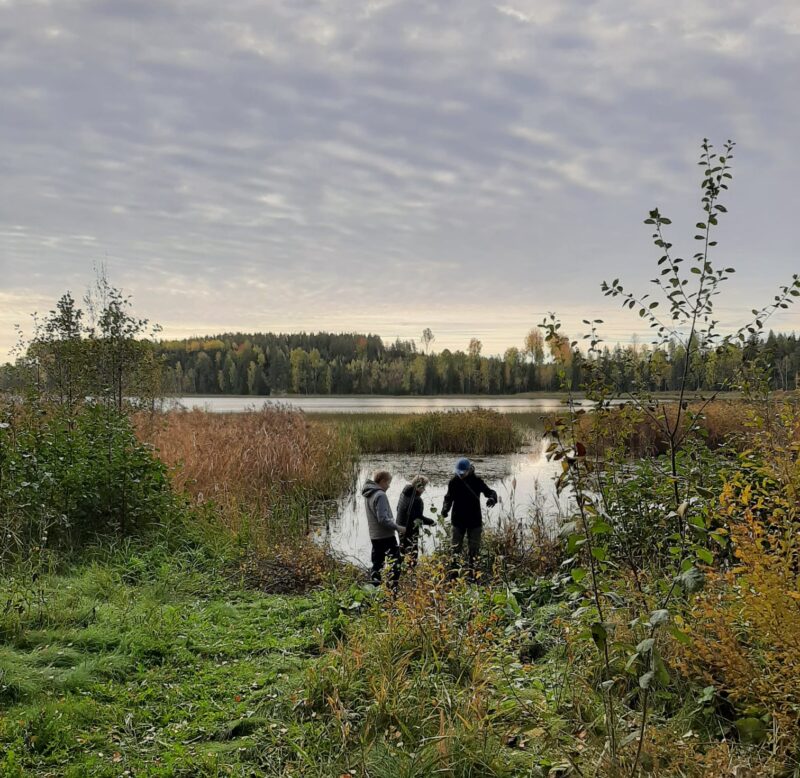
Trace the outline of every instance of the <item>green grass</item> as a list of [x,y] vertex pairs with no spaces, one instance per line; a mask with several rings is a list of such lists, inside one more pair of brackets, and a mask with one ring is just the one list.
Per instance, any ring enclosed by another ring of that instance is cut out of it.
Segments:
[[[596,689],[594,646],[587,645],[566,664],[565,629],[574,629],[569,608],[552,597],[549,578],[512,591],[500,580],[487,579],[482,586],[446,583],[441,559],[424,561],[416,576],[406,575],[397,601],[354,585],[328,587],[303,595],[268,595],[243,587],[228,564],[202,551],[133,550],[37,579],[8,575],[0,581],[0,776],[149,777],[274,776],[278,778],[425,778],[442,775],[464,778],[565,775],[565,753],[579,758],[576,742],[590,754],[585,767],[593,766],[602,747],[602,700]],[[695,705],[667,724],[678,734],[697,727]]]
[[338,426],[352,435],[361,453],[468,453],[478,455],[510,453],[518,450],[525,440],[526,428],[534,415],[520,414],[519,420],[513,415],[487,410],[432,412],[421,414],[317,414],[311,417],[322,423]]
[[125,560],[112,566],[92,564],[65,575],[48,577],[24,591],[7,577],[0,584],[0,604],[19,601],[22,592],[31,605],[6,627],[0,650],[0,775],[117,776],[125,774],[155,776],[278,775],[299,752],[288,753],[280,741],[289,735],[285,722],[293,697],[302,686],[304,671],[340,627],[339,605],[331,594],[277,597],[243,589],[211,566],[205,572],[177,560],[154,571],[147,581],[125,582]]
[[[34,580],[17,574],[0,579],[0,604],[13,603],[0,622],[0,776],[261,776],[328,778],[348,773],[376,778],[436,775],[444,767],[454,776],[513,776],[543,763],[545,743],[524,750],[506,747],[507,734],[530,730],[529,710],[517,702],[497,664],[513,647],[483,641],[473,655],[471,627],[503,630],[516,618],[500,598],[463,587],[442,593],[442,633],[428,645],[418,625],[432,626],[430,582],[423,575],[404,595],[404,604],[393,605],[356,585],[326,588],[304,595],[268,596],[231,580],[231,568],[201,552],[172,553],[156,548],[121,553]],[[549,679],[558,668],[550,661],[535,672]],[[486,706],[497,711],[482,721],[475,715]],[[509,672],[521,684],[521,667]]]

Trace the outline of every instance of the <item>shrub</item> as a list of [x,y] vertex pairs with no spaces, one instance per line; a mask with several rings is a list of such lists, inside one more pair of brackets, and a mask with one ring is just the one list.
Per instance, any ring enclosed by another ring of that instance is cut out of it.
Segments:
[[[578,435],[585,440],[591,454],[604,455],[610,451],[619,451],[628,456],[639,457],[650,457],[665,454],[669,449],[669,442],[662,427],[639,407],[629,404],[603,408],[580,417],[578,424]],[[696,428],[697,434],[709,448],[715,449],[740,439],[746,420],[746,405],[740,400],[716,400],[707,404],[699,402],[689,402],[680,420],[680,434],[684,434],[691,427]],[[674,427],[678,404],[664,401],[659,410],[669,425]]]
[[[743,454],[740,468],[731,474],[721,493],[718,512],[719,533],[733,548],[733,567],[710,574],[709,586],[696,600],[687,626],[693,642],[682,653],[683,672],[713,686],[718,701],[724,704],[732,733],[749,742],[771,739],[774,752],[796,756],[800,745],[800,702],[796,678],[800,663],[800,510],[796,497],[799,480],[794,450],[769,446],[768,451]],[[788,427],[793,433],[799,416],[795,415]],[[759,435],[764,435],[768,428],[759,424]]]
[[3,534],[1,559],[24,555],[32,549],[73,549],[101,536],[126,536],[140,533],[167,519],[177,508],[170,489],[165,466],[156,459],[150,447],[138,440],[129,419],[104,406],[84,406],[74,415],[67,415],[58,408],[45,408],[33,405],[7,410],[0,431],[0,529]]
[[512,745],[525,737],[519,734],[537,724],[527,717],[541,696],[528,688],[509,693],[502,669],[505,629],[518,612],[507,607],[509,599],[503,592],[471,590],[463,584],[450,586],[443,584],[443,570],[427,560],[420,563],[419,575],[405,582],[402,596],[389,605],[379,594],[359,620],[351,622],[342,641],[308,672],[304,695],[295,715],[324,722],[324,748],[316,754],[314,767],[322,774],[340,774],[347,767],[353,775],[394,776],[422,776],[438,774],[458,776],[491,776],[536,775],[538,743],[527,751]]

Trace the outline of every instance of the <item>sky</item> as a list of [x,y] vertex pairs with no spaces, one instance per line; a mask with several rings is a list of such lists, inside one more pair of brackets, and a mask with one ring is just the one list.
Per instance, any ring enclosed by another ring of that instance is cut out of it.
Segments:
[[[418,338],[424,326],[434,330],[434,348],[465,348],[471,336],[482,340],[485,354],[502,352],[554,310],[574,335],[582,318],[604,318],[603,335],[612,343],[647,337],[636,315],[623,312],[600,293],[600,281],[620,277],[632,290],[647,292],[658,255],[643,220],[655,205],[673,220],[670,236],[678,253],[692,255],[700,194],[697,160],[701,138],[737,141],[727,215],[720,223],[715,261],[738,268],[717,304],[723,327],[736,327],[798,269],[796,230],[800,168],[800,4],[796,0],[722,1],[588,0],[316,0],[0,0],[0,360],[15,343],[14,323],[28,330],[31,312],[47,312],[64,291],[81,296],[101,263],[113,284],[132,296],[136,312],[160,324],[168,338],[234,331],[369,331],[387,338]],[[800,330],[800,308],[770,322],[778,331]]]

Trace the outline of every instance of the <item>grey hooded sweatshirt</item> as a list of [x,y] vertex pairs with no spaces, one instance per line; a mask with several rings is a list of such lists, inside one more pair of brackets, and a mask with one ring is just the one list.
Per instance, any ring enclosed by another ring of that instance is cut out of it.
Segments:
[[364,485],[361,493],[365,500],[370,540],[388,539],[395,536],[395,531],[402,531],[394,521],[392,512],[386,492],[377,485],[373,480],[369,479]]

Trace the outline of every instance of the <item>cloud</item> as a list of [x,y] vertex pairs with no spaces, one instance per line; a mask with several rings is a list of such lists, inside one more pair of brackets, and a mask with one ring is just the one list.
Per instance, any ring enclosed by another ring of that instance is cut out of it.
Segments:
[[[113,280],[133,293],[138,306],[169,329],[273,326],[354,328],[357,321],[391,335],[403,320],[415,331],[434,321],[466,343],[469,325],[513,338],[520,323],[547,309],[605,309],[596,287],[603,277],[622,276],[646,286],[654,254],[640,219],[657,203],[690,241],[675,241],[689,253],[697,199],[695,158],[700,137],[739,140],[730,220],[721,227],[725,262],[740,267],[730,305],[747,311],[794,268],[794,183],[800,170],[792,133],[800,118],[795,83],[800,57],[800,11],[792,1],[715,4],[602,1],[511,0],[495,5],[469,0],[455,5],[417,0],[275,2],[190,0],[64,0],[60,3],[4,0],[0,5],[0,260],[5,307],[0,316],[0,353],[14,337],[7,323],[26,302],[85,287],[94,262],[106,261]],[[613,329],[623,338],[633,325],[615,315]]]

